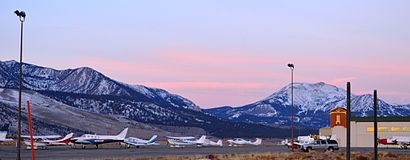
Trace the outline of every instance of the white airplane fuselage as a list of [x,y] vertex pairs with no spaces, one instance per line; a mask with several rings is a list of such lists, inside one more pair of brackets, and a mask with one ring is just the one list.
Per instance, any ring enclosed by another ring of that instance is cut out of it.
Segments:
[[123,142],[124,139],[116,136],[101,135],[103,136],[87,134],[80,137],[73,138],[71,142],[72,142],[76,144],[99,144],[106,143],[119,142]]
[[96,145],[97,149],[99,144],[109,143],[118,142],[124,142],[126,135],[128,131],[128,128],[126,128],[117,135],[103,135],[89,134],[85,134],[79,137],[73,138],[71,140],[72,143],[77,144],[82,144],[84,149],[86,147],[83,145]]
[[141,139],[133,137],[129,137],[124,140],[124,143],[129,145],[128,148],[130,145],[137,146],[144,146],[155,145],[159,145],[156,142],[158,136],[156,135],[153,136],[148,140]]
[[203,143],[200,143],[196,140],[182,140],[168,139],[168,143],[172,145],[200,145]]
[[[33,143],[34,148],[36,149],[40,148],[44,149],[48,147],[46,146],[66,146],[71,144],[71,142],[70,141],[73,135],[73,133],[71,133],[67,135],[63,138],[58,140],[40,139],[48,136],[33,136],[33,138],[36,137],[35,141]],[[25,145],[27,145],[27,149],[31,149],[31,143],[30,139],[26,139],[24,142]],[[51,137],[53,137],[52,135]]]
[[217,142],[214,142],[208,139],[205,139],[204,144],[203,142],[202,146],[218,146],[222,147],[223,145],[223,144],[222,140],[218,140]]
[[232,140],[227,140],[227,141],[229,144],[229,146],[236,146],[251,145],[260,145],[262,141],[261,139],[257,138],[255,142],[248,141],[241,138],[237,138]]
[[206,138],[206,136],[201,136],[201,138],[194,141],[192,137],[168,137],[169,139],[167,140],[171,147],[175,147],[192,146],[202,146]]

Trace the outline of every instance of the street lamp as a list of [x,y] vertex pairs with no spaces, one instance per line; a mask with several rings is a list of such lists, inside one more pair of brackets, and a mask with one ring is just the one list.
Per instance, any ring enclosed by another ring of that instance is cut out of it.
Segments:
[[25,20],[26,15],[24,11],[20,11],[16,10],[14,13],[18,16],[21,23],[20,42],[20,63],[19,68],[20,66],[19,83],[19,91],[18,110],[18,128],[17,147],[17,154],[16,159],[18,160],[22,159],[20,157],[20,152],[21,142],[20,144],[21,138],[21,101],[22,83],[22,59],[23,33],[23,23]]
[[[292,118],[291,127],[291,141],[293,145],[294,133],[294,111],[293,96],[293,78],[294,64],[288,64],[288,66],[291,70],[291,112],[292,116],[291,120]],[[293,151],[293,146],[292,149]]]

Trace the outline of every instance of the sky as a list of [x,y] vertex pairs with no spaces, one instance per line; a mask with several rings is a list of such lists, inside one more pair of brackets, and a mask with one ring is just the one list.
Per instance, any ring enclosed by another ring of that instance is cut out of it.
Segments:
[[237,0],[172,0],[152,0],[148,1],[130,0],[109,1],[101,0],[5,0],[0,2],[0,61],[9,60],[19,60],[19,20],[13,13],[15,9],[23,10],[28,14],[24,25],[24,62],[59,69],[76,68],[86,66],[91,67],[118,81],[161,88],[188,98],[203,108],[222,106],[240,106],[255,102],[268,96],[290,83],[290,71],[286,64],[295,63],[294,81],[312,83],[323,82],[345,88],[346,82],[351,81],[354,94],[365,94],[377,89],[380,98],[392,104],[410,104],[410,13],[408,0],[351,0],[339,1],[317,0],[306,1],[270,0],[247,1]]

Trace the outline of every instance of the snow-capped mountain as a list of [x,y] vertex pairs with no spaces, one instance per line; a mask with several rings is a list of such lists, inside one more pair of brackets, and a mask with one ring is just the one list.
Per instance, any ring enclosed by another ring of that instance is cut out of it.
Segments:
[[[121,130],[126,126],[130,128],[128,136],[139,136],[148,137],[155,133],[163,136],[171,134],[176,134],[142,123],[125,119],[124,116],[108,115],[104,115],[87,112],[83,110],[69,106],[34,91],[23,91],[22,96],[23,105],[22,106],[22,134],[28,134],[27,112],[26,101],[30,100],[33,123],[34,134],[59,134],[63,135],[73,131],[78,136],[84,133],[93,133],[106,134],[108,131],[113,132],[117,132]],[[0,127],[3,124],[9,125],[10,133],[14,134],[17,130],[17,114],[18,94],[18,90],[14,89],[8,89],[0,88]]]
[[[173,94],[161,89],[152,88],[139,85],[132,86],[130,85],[115,81],[91,68],[83,67],[75,69],[57,70],[24,63],[23,66],[23,87],[33,90],[40,91],[53,91],[71,93],[93,95],[112,95],[130,97],[138,97],[141,99],[160,101],[174,107],[181,107],[198,111],[200,111],[199,107],[189,100],[180,96]],[[19,63],[15,61],[9,61],[1,62],[0,60],[0,87],[9,88],[18,88]]]
[[[323,127],[329,125],[329,111],[334,108],[339,106],[342,107],[346,106],[346,90],[321,82],[313,84],[305,83],[294,83],[294,102],[295,122],[298,123],[300,119],[301,125],[308,127]],[[239,121],[253,122],[280,125],[288,125],[291,121],[291,85],[288,85],[264,99],[251,104],[239,107],[223,107],[204,110],[208,113],[216,116],[222,118]],[[368,94],[364,95],[352,95],[352,111],[354,116],[371,116],[373,113],[373,96]],[[379,116],[410,116],[410,108],[405,105],[391,105],[379,99],[378,101],[379,107]]]
[[[24,63],[23,66],[23,86],[26,90],[30,90],[60,103],[64,104],[65,107],[72,107],[90,113],[94,113],[103,116],[121,116],[130,120],[151,124],[172,126],[193,127],[201,128],[211,135],[222,137],[250,137],[254,136],[261,137],[284,137],[286,129],[256,124],[252,124],[243,122],[235,122],[218,118],[203,112],[199,107],[189,100],[178,95],[172,94],[162,89],[152,88],[139,85],[131,85],[122,83],[111,79],[91,68],[84,67],[75,69],[59,70]],[[0,62],[0,88],[14,89],[18,88],[19,63],[15,61]],[[44,107],[55,105],[47,102],[38,104]],[[7,98],[0,98],[0,103],[4,102]]]

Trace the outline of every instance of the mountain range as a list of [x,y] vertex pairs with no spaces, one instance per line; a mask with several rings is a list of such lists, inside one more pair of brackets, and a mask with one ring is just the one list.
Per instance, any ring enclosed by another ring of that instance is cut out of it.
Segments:
[[[30,100],[33,123],[33,130],[36,135],[51,134],[66,134],[70,132],[74,132],[78,134],[89,133],[98,133],[103,134],[112,133],[114,134],[122,130],[124,126],[129,126],[129,135],[133,135],[143,137],[149,137],[154,134],[163,136],[177,133],[167,131],[155,126],[149,125],[131,120],[119,115],[105,115],[89,112],[73,107],[72,107],[40,94],[38,92],[26,90],[22,92],[22,130],[23,134],[28,134],[27,107],[26,102]],[[17,112],[16,108],[18,101],[18,90],[14,89],[8,89],[0,88],[0,126],[4,125],[14,134],[17,129]]]
[[[205,112],[191,101],[178,95],[170,93],[162,89],[147,87],[140,85],[130,85],[116,81],[91,68],[83,67],[74,69],[60,70],[23,63],[23,90],[33,92],[33,95],[43,96],[62,104],[66,107],[72,107],[90,113],[106,116],[120,116],[126,119],[146,124],[172,126],[202,128],[207,134],[220,137],[230,137],[234,136],[243,137],[282,137],[286,136],[287,128],[270,126],[245,122],[233,121],[216,117]],[[0,88],[4,88],[3,92],[18,88],[19,63],[15,61],[5,61],[0,63]],[[5,104],[0,106],[11,114],[16,112],[16,103],[7,103],[6,98],[2,98],[1,103]],[[54,105],[54,103],[37,103],[42,107],[48,107]],[[87,127],[76,126],[78,131],[85,131]],[[14,116],[8,116],[10,122],[16,121]],[[10,96],[8,93],[1,96]]]
[[[346,107],[346,90],[321,82],[319,83],[294,83],[294,105],[293,110],[295,114],[295,124],[310,128],[319,128],[329,125],[330,118],[329,114],[332,109],[336,107]],[[291,115],[292,111],[291,100],[291,85],[287,85],[278,91],[267,97],[257,102],[237,107],[231,107],[227,106],[214,108],[204,110],[208,113],[221,118],[237,121],[259,123],[280,126],[287,126],[291,124]],[[353,116],[373,116],[373,95],[367,94],[362,95],[352,95],[351,107]],[[378,99],[379,108],[378,112],[378,116],[410,116],[410,105],[395,105],[389,104],[382,100]]]
[[[130,85],[114,80],[91,68],[85,67],[73,69],[60,70],[23,63],[23,98],[27,96],[34,106],[33,114],[34,121],[42,125],[36,127],[39,133],[55,133],[64,134],[63,132],[69,130],[79,133],[92,132],[104,133],[112,129],[120,130],[123,126],[131,126],[138,129],[138,132],[152,133],[156,131],[166,134],[172,134],[168,127],[179,128],[185,128],[185,134],[206,134],[219,137],[288,137],[292,109],[294,109],[296,126],[300,126],[302,134],[317,133],[317,128],[329,126],[329,111],[337,106],[344,107],[346,103],[346,90],[322,82],[318,83],[294,83],[294,108],[291,107],[290,94],[291,85],[286,86],[269,96],[257,102],[237,107],[226,106],[209,109],[202,109],[193,102],[181,96],[167,92],[166,90],[138,85]],[[17,95],[19,68],[19,63],[15,61],[0,61],[0,115],[0,124],[10,124],[12,131],[16,129]],[[352,110],[354,116],[371,116],[373,112],[373,95],[366,94],[364,95],[352,95]],[[393,105],[379,99],[379,116],[410,116],[410,105]],[[143,132],[141,128],[149,129]]]

